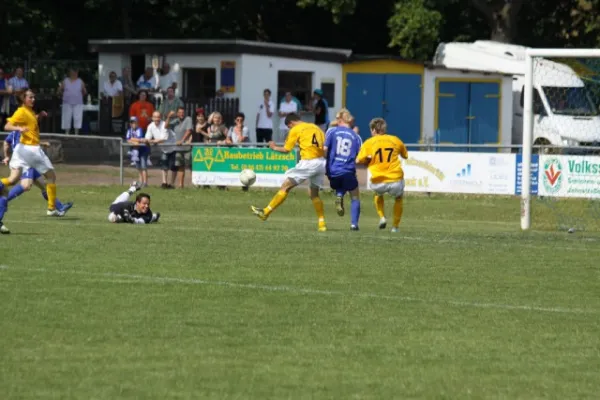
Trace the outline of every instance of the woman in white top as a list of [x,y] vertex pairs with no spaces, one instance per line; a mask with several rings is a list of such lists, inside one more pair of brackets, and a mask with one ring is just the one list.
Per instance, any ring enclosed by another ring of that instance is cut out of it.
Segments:
[[70,129],[74,127],[74,132],[77,136],[82,125],[83,113],[83,98],[87,93],[84,82],[78,77],[78,70],[74,68],[69,69],[68,77],[64,79],[64,81],[59,84],[59,94],[61,92],[63,99],[61,125],[66,134],[70,134]]
[[248,140],[248,136],[249,132],[247,126],[244,125],[245,118],[245,114],[240,112],[236,116],[235,121],[235,125],[230,128],[225,142],[229,145],[239,144]]

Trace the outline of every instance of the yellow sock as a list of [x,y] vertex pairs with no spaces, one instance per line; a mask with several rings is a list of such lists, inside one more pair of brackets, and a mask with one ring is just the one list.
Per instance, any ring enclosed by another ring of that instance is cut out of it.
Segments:
[[271,213],[284,202],[288,195],[289,194],[285,191],[280,190],[277,193],[272,199],[268,206],[264,209],[264,214],[268,216]]
[[323,222],[324,224],[324,208],[323,201],[319,198],[321,197],[316,197],[312,198],[313,205],[317,214],[319,221],[319,223]]
[[7,187],[9,186],[10,180],[7,178],[1,178],[0,181],[3,185]]
[[46,189],[48,200],[48,209],[50,210],[54,210],[55,208],[56,194],[56,184],[48,184],[46,185]]
[[393,227],[397,228],[399,226],[403,212],[403,199],[401,196],[400,198],[396,198],[394,206],[394,214]]
[[384,197],[381,195],[375,195],[374,200],[377,213],[380,218],[384,218],[385,217],[384,210]]

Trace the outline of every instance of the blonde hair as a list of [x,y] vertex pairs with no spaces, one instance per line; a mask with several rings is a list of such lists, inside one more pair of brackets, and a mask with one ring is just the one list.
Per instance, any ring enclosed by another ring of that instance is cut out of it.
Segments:
[[385,134],[387,130],[387,125],[386,121],[382,118],[375,118],[370,121],[369,126],[370,129],[373,133],[373,131],[378,134]]
[[216,111],[210,114],[207,120],[207,121],[209,124],[213,124],[213,119],[218,116],[221,118],[221,124],[224,124],[224,120],[222,115],[220,112]]
[[335,121],[331,121],[329,125],[329,127],[336,127],[338,124],[337,120],[333,120]]
[[341,108],[336,115],[336,119],[341,121],[346,124],[350,124],[351,122],[354,118],[347,108]]

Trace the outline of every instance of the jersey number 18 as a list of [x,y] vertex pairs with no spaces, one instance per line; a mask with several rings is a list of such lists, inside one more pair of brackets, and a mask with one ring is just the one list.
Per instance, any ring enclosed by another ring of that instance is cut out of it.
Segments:
[[346,157],[350,156],[352,146],[352,142],[350,139],[338,137],[336,139],[337,143],[336,154]]

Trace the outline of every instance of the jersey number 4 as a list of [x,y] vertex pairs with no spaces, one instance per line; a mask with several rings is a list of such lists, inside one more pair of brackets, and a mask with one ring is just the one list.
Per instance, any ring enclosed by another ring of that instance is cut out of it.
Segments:
[[313,134],[312,141],[312,145],[317,146],[315,147],[319,148],[319,144],[316,137],[316,134]]
[[387,163],[391,162],[393,152],[393,148],[379,148],[375,153],[375,158],[379,157],[379,162],[383,164],[384,160],[383,151],[387,152]]

